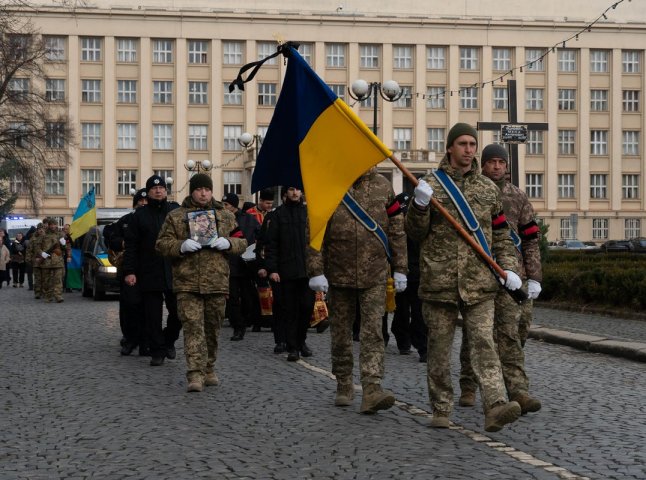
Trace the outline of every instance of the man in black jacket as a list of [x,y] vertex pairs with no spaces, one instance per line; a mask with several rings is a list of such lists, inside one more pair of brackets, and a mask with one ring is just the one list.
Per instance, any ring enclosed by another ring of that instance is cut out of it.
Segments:
[[[407,284],[405,291],[396,293],[396,309],[394,313],[391,330],[395,337],[400,354],[405,355],[410,354],[411,345],[418,351],[420,363],[427,363],[427,332],[422,313],[422,303],[418,294],[420,274],[419,262],[420,250],[419,244],[407,238],[408,265]],[[395,198],[402,214],[406,214],[411,195],[404,193],[400,193]]]
[[[110,260],[117,269],[117,276],[120,282],[119,313],[120,325],[123,337],[122,341],[121,355],[130,355],[135,348],[139,346],[139,355],[144,356],[150,354],[147,340],[145,336],[145,318],[142,314],[143,310],[138,285],[129,285],[124,281],[123,266],[123,258],[125,254],[125,237],[135,211],[132,211],[122,217],[117,222],[104,226],[103,235],[111,256]],[[147,204],[147,196],[146,189],[142,188],[136,192],[133,198],[133,208],[137,209]],[[115,259],[120,258],[120,262]]]
[[[253,306],[256,295],[256,291],[251,272],[241,257],[237,255],[229,255],[229,262],[230,273],[229,282],[229,296],[226,303],[229,320],[234,331],[231,341],[239,341],[243,339],[246,331],[246,325],[255,323],[252,318],[254,311]],[[255,217],[238,208],[239,204],[239,197],[234,193],[226,193],[222,199],[225,208],[234,214],[237,223],[249,246],[254,244],[261,226]]]
[[[161,366],[166,357],[173,359],[176,355],[174,344],[179,336],[181,325],[177,315],[176,299],[172,289],[172,277],[170,261],[155,253],[155,245],[159,232],[167,214],[180,206],[174,202],[168,202],[165,179],[153,174],[146,182],[148,205],[135,210],[125,237],[125,253],[123,265],[124,281],[129,286],[139,285],[144,309],[147,336],[150,342],[151,366]],[[168,311],[167,326],[162,330],[163,306],[164,300]]]
[[309,243],[307,232],[307,210],[304,204],[302,191],[294,187],[282,187],[286,192],[285,203],[275,210],[272,223],[267,230],[267,242],[265,246],[265,264],[271,281],[280,284],[280,315],[285,324],[288,355],[287,361],[298,361],[301,354],[304,358],[311,356],[312,352],[305,342],[314,304],[314,293],[309,287],[306,266],[306,249]]

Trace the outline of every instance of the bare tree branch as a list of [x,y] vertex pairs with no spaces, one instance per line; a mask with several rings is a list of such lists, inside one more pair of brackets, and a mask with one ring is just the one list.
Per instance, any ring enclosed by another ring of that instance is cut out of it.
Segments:
[[[46,70],[54,68],[55,64],[49,61],[52,50],[46,39],[37,31],[25,13],[32,8],[28,1],[10,0],[0,5],[0,217],[9,213],[15,202],[17,193],[27,193],[33,210],[38,214],[41,206],[47,168],[63,168],[67,165],[69,148],[73,146],[74,136],[70,128],[67,113],[67,104],[48,95]],[[21,192],[11,192],[7,185],[22,185]],[[69,4],[76,8],[78,2],[62,0],[60,4]]]

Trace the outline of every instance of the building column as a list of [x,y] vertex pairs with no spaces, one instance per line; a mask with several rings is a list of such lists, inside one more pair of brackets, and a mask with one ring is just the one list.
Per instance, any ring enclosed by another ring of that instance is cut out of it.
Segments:
[[117,176],[114,159],[116,159],[116,144],[117,140],[116,129],[116,72],[115,37],[105,37],[104,44],[104,66],[103,107],[104,111],[103,120],[103,170],[104,178],[102,187],[103,206],[107,208],[112,208],[116,207],[116,194]]
[[140,40],[140,49],[141,53],[140,64],[140,76],[138,92],[138,98],[140,106],[140,152],[139,169],[137,183],[142,186],[148,177],[152,174],[152,152],[153,148],[152,135],[152,64],[151,41],[151,37],[142,37]]
[[[69,158],[68,169],[67,202],[73,214],[78,204],[80,180],[80,147],[82,139],[81,125],[79,121],[80,115],[80,102],[81,98],[80,77],[80,60],[79,37],[71,34],[68,38],[68,63],[67,98],[68,104],[69,122],[74,122],[77,129],[76,134],[78,145],[71,146],[68,142],[68,150]],[[73,202],[76,197],[76,203]]]

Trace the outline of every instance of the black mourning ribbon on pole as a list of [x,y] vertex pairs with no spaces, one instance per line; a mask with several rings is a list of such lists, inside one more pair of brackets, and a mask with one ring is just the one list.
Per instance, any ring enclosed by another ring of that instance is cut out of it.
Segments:
[[[286,42],[277,46],[277,50],[275,53],[260,60],[246,64],[240,70],[236,78],[229,86],[229,93],[232,93],[236,86],[239,90],[244,91],[244,84],[252,80],[258,71],[265,62],[281,54],[287,58],[290,56],[290,48],[298,49],[299,44],[295,42]],[[246,79],[242,79],[242,75],[250,69],[253,69]]]

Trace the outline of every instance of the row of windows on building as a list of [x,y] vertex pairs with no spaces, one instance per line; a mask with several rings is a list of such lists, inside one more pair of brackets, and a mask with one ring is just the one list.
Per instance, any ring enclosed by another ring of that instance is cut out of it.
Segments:
[[[174,101],[174,82],[167,80],[152,80],[152,103],[159,105],[172,105]],[[99,79],[81,79],[81,103],[97,104],[103,101],[103,81]],[[117,103],[126,104],[138,104],[138,80],[117,80]],[[426,101],[426,108],[430,110],[445,110],[447,86],[434,85],[426,87],[426,93],[422,96]],[[209,81],[188,81],[188,105],[208,105]],[[47,101],[62,102],[66,100],[66,80],[61,78],[46,78],[45,83],[45,97]],[[257,105],[262,106],[275,106],[278,94],[278,84],[273,82],[257,82]],[[545,88],[530,87],[525,89],[525,111],[545,111]],[[558,88],[557,93],[557,105],[559,111],[577,111],[577,88]],[[590,90],[590,110],[594,112],[609,112],[609,89],[596,88]],[[459,92],[461,109],[472,110],[479,108],[479,87],[462,87]],[[628,113],[640,112],[640,90],[624,89],[622,93],[622,111]],[[9,84],[9,91],[18,100],[30,93],[30,78],[12,78]],[[243,93],[236,88],[229,93],[229,82],[223,82],[223,105],[243,105]],[[508,91],[506,87],[493,87],[493,110],[508,110]],[[420,97],[413,90],[412,86],[402,85],[403,94],[394,104],[394,108],[412,108],[414,98]],[[340,99],[345,100],[346,85],[333,84],[329,86]],[[365,108],[372,108],[372,97],[368,97],[361,105]]]
[[[156,64],[174,64],[175,41],[171,39],[151,39],[152,62]],[[116,38],[116,62],[121,63],[138,63],[139,38]],[[81,62],[103,62],[103,39],[99,37],[80,37]],[[245,41],[225,40],[222,43],[222,64],[227,65],[242,65],[245,61]],[[382,67],[382,46],[378,44],[359,44],[359,63],[361,68],[376,69]],[[325,63],[328,68],[345,68],[348,45],[344,43],[325,42]],[[208,64],[210,40],[188,39],[187,44],[187,64]],[[392,64],[394,69],[413,69],[415,45],[392,45]],[[507,72],[514,68],[514,49],[509,47],[493,47],[492,52],[492,71]],[[608,49],[590,49],[590,73],[610,73],[612,61],[612,51]],[[426,46],[426,66],[428,70],[444,70],[448,68],[447,46]],[[521,66],[530,72],[543,72],[546,68],[545,56],[551,51],[545,48],[525,48],[525,64]],[[473,46],[461,46],[459,52],[459,69],[464,70],[478,70],[480,66],[481,47]],[[46,36],[47,59],[51,61],[63,61],[67,60],[66,47],[67,36]],[[558,59],[557,63],[559,72],[578,72],[578,49],[561,48],[557,50]],[[641,69],[641,50],[622,50],[622,73],[639,73]],[[276,42],[258,41],[256,45],[256,59],[263,59],[276,52]],[[313,43],[300,43],[299,51],[305,60],[312,65]],[[266,61],[266,65],[277,65],[277,58]]]
[[[103,124],[99,122],[80,122],[80,148],[86,150],[101,150],[103,146]],[[137,151],[139,147],[139,125],[135,123],[116,123],[116,150]],[[152,123],[152,150],[174,151],[175,125],[166,123]],[[208,124],[187,124],[188,151],[209,151],[209,134],[210,128]],[[574,156],[578,154],[577,129],[558,129],[557,134],[558,155],[563,156]],[[590,156],[608,156],[610,151],[609,130],[603,129],[590,129],[589,152]],[[54,149],[65,149],[66,123],[48,122],[46,126],[46,147]],[[640,142],[641,132],[637,130],[623,130],[621,134],[622,156],[639,156],[641,152]],[[413,127],[394,127],[393,131],[392,148],[399,151],[414,150]],[[239,141],[243,131],[243,125],[223,125],[223,151],[239,151],[243,149]],[[446,128],[442,127],[431,127],[426,130],[427,139],[426,146],[429,151],[440,153],[445,151]],[[526,155],[544,155],[545,131],[529,131],[526,146]],[[19,122],[9,123],[9,129],[15,133],[14,145],[18,147],[24,146],[21,132],[24,127]],[[262,139],[266,134],[268,126],[258,126],[258,134]],[[494,143],[501,143],[499,131],[493,131],[493,139]]]
[[[50,168],[45,171],[45,195],[66,195],[65,187],[66,169]],[[609,195],[609,174],[603,173],[592,173],[590,177],[590,199],[597,200],[607,200]],[[117,195],[122,196],[129,195],[132,189],[139,189],[136,169],[117,169]],[[84,195],[93,187],[97,196],[101,196],[102,187],[102,169],[81,169],[81,190]],[[576,199],[576,174],[572,173],[558,173],[557,190],[559,199]],[[622,174],[622,199],[631,200],[640,198],[640,174]],[[544,194],[544,173],[527,173],[525,190],[528,196],[533,199],[542,199]],[[242,193],[242,170],[225,170],[223,174],[223,188],[224,192]],[[20,178],[14,176],[10,183],[11,192],[19,194],[25,194],[24,185]],[[154,173],[165,178],[173,176],[173,172],[169,170],[155,170]]]
[[[590,182],[589,193],[589,198],[595,200],[607,200],[609,197],[609,179],[610,175],[606,173],[592,173],[589,178]],[[559,199],[576,199],[576,184],[577,176],[573,173],[559,173],[557,176],[557,194]],[[640,199],[640,186],[639,188],[640,174],[622,174],[622,199],[629,200]],[[527,173],[525,177],[526,181],[525,190],[529,198],[538,199],[543,198],[544,192],[544,174],[540,173]]]
[[[146,178],[138,179],[138,169],[117,169],[117,196],[130,196],[132,190],[137,190],[143,187]],[[49,196],[66,196],[66,170],[58,168],[47,168],[45,172],[44,193]],[[102,169],[81,169],[81,190],[84,195],[93,188],[96,196],[102,196]],[[223,193],[231,193],[242,194],[242,180],[243,172],[239,170],[225,170],[223,174]],[[13,194],[23,195],[27,193],[26,186],[20,177],[15,176],[10,179],[10,189]],[[153,174],[158,175],[164,178],[173,177],[173,170],[154,170]],[[168,194],[172,193],[171,186],[168,186]]]
[[[610,220],[607,218],[592,218],[592,239],[601,241],[609,239],[609,230]],[[626,218],[623,222],[623,228],[624,234],[623,238],[628,239],[641,237],[641,219],[637,218]],[[560,221],[559,238],[564,239],[577,239],[577,230],[570,218],[562,218]]]

